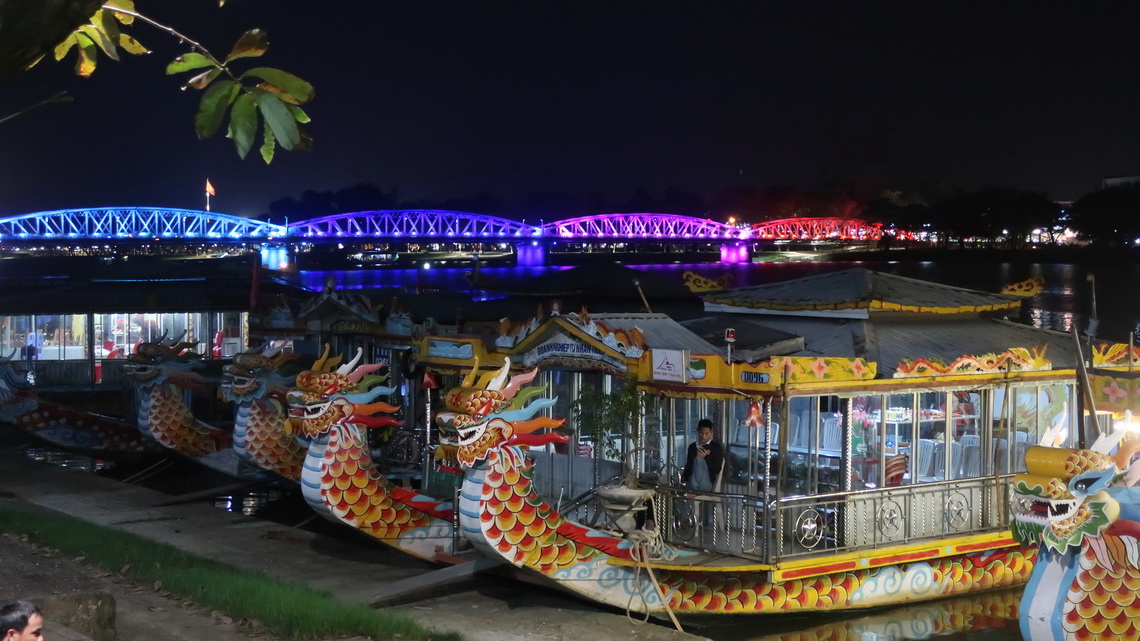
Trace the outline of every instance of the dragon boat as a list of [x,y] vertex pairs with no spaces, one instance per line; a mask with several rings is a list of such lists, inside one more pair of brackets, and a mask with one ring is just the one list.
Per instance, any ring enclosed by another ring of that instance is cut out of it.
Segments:
[[[1075,391],[1079,356],[1072,336],[1012,322],[1022,299],[854,269],[777,284],[705,295],[705,316],[680,323],[663,314],[564,312],[557,302],[533,318],[425,335],[414,347],[417,364],[442,382],[444,407],[433,414],[440,431],[429,445],[444,465],[464,470],[459,508],[460,534],[482,552],[595,602],[652,614],[802,613],[895,605],[1025,585],[1037,560],[1037,545],[1012,536],[1010,495],[1030,447],[1070,445],[1081,405]],[[681,482],[687,444],[694,439],[697,419],[712,418],[726,454],[715,490],[697,492]]]
[[1023,596],[1020,621],[1022,636],[1028,641],[1110,641],[1140,638],[1140,478],[1140,424],[1133,421],[1133,413],[1139,410],[1136,366],[1140,364],[1140,352],[1134,346],[1096,345],[1092,351],[1094,369],[1085,388],[1092,410],[1074,446],[1058,448],[1031,447],[1026,454],[1026,472],[1017,476],[1013,532],[1020,543],[1039,546],[1039,557]]
[[40,398],[26,378],[18,375],[13,368],[10,356],[0,359],[0,421],[12,424],[24,431],[48,443],[80,454],[121,461],[147,457],[164,452],[164,448],[152,439],[145,437],[134,424],[109,416],[72,409]]

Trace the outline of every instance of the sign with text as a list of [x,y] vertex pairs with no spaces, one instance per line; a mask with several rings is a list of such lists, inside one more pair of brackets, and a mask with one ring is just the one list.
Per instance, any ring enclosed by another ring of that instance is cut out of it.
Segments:
[[652,363],[651,375],[653,380],[687,383],[688,368],[689,358],[686,350],[651,349]]

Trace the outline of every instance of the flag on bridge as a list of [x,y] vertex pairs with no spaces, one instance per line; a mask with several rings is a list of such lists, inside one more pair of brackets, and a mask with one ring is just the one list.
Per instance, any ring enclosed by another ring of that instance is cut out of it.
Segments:
[[207,177],[205,187],[206,194],[210,196],[216,196],[215,189]]

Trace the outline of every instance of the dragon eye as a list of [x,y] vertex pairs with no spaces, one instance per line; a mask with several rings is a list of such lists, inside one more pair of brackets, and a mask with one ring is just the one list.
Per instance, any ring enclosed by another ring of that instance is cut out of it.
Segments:
[[1094,479],[1084,478],[1086,479],[1081,479],[1074,482],[1074,489],[1081,491],[1087,491],[1089,487],[1093,485],[1095,481]]

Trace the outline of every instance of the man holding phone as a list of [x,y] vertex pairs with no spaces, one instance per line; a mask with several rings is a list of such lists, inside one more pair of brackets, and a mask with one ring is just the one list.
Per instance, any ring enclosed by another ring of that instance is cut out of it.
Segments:
[[710,419],[705,418],[698,421],[697,432],[697,441],[689,445],[686,462],[682,474],[682,481],[685,486],[696,491],[707,492],[716,491],[720,488],[718,482],[722,471],[724,462],[724,450],[722,445],[714,439],[714,425]]

